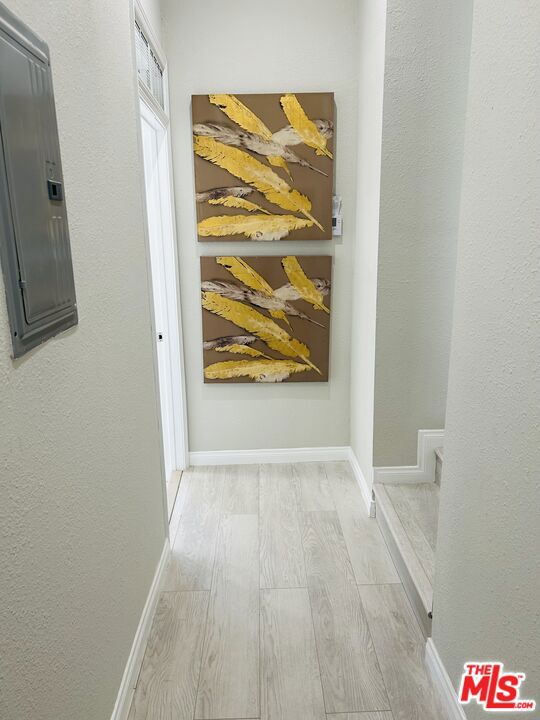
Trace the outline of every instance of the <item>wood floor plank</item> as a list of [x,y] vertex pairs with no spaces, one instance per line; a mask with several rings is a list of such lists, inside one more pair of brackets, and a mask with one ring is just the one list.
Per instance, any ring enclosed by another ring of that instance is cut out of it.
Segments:
[[297,485],[299,509],[303,511],[328,511],[335,510],[334,502],[324,463],[308,462],[304,463],[297,463],[292,466]]
[[393,716],[391,712],[363,712],[361,713],[330,714],[327,715],[327,720],[393,720]]
[[434,551],[427,539],[418,520],[417,516],[414,509],[409,500],[410,493],[407,488],[397,485],[387,484],[386,489],[401,523],[408,537],[412,547],[422,566],[431,586],[433,586],[434,574]]
[[258,514],[259,510],[259,465],[248,464],[246,465],[233,465],[222,468],[224,475],[224,484],[222,504],[222,509],[224,513],[233,514]]
[[195,706],[201,658],[208,599],[209,592],[187,592],[173,593],[167,592],[161,594],[158,604],[128,720],[192,720]]
[[305,557],[308,587],[329,586],[333,585],[340,586],[345,583],[354,584],[355,579],[337,513],[333,511],[322,511],[318,512],[301,513],[300,518],[302,533],[302,541]]
[[224,515],[221,522],[210,595],[203,656],[196,707],[196,718],[259,718],[259,569],[258,546],[258,519],[256,515]]
[[326,717],[308,593],[307,589],[287,589],[283,590],[261,590],[261,720],[300,720],[298,719],[322,720]]
[[376,584],[399,583],[400,579],[392,560],[376,519],[368,517],[367,513],[340,507],[338,514],[339,519],[357,583],[362,584]]
[[310,601],[311,605],[326,708],[331,713],[357,712],[371,710],[388,710],[389,706],[376,654],[356,586],[346,584],[341,587],[319,587],[309,588]]
[[272,464],[260,466],[260,588],[277,588],[306,587],[306,580],[303,554],[297,510],[297,495],[291,465]]
[[358,584],[376,584],[401,582],[376,519],[368,517],[363,498],[349,463],[336,462],[325,464],[327,474],[347,548]]
[[162,589],[170,591],[195,590],[210,590],[217,535],[221,513],[221,501],[223,485],[223,478],[217,467],[197,467],[185,472],[181,482],[181,492],[186,494],[180,497],[182,507],[178,522],[178,528],[172,548],[171,556]]
[[424,664],[424,639],[402,585],[383,585],[377,586],[363,585],[359,589],[383,673],[389,697],[394,720],[449,720],[431,683]]
[[365,502],[349,462],[343,461],[329,462],[324,464],[327,476],[336,508],[345,507],[362,512],[367,512]]
[[302,538],[305,555],[307,578],[326,709],[330,713],[388,710],[389,706],[373,643],[370,635],[336,511],[302,513]]
[[409,488],[408,500],[413,513],[427,540],[433,551],[435,551],[437,537],[439,500],[440,488],[435,483],[427,482],[426,483],[412,484]]

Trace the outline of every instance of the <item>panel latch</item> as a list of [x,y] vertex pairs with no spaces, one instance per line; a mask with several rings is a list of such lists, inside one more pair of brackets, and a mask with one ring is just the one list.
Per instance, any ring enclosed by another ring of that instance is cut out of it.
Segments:
[[53,201],[63,201],[63,190],[62,183],[57,181],[49,180],[47,181],[48,193],[49,199]]

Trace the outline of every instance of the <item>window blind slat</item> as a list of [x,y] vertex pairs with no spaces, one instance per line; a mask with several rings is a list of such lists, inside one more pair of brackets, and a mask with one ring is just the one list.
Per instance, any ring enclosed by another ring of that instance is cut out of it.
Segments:
[[155,54],[152,49],[149,41],[144,34],[137,22],[135,22],[136,59],[138,76],[140,80],[158,103],[162,109],[165,109],[163,79],[163,70]]

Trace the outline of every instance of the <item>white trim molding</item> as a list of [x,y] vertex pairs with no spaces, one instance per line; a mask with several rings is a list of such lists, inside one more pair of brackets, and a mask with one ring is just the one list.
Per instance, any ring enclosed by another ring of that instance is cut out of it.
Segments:
[[349,460],[350,448],[346,446],[337,446],[333,447],[291,448],[239,450],[199,451],[189,453],[189,462],[191,466],[211,465],[224,465],[308,462],[343,461]]
[[457,694],[435,645],[432,638],[428,638],[425,650],[425,664],[429,674],[439,694],[439,696],[450,720],[467,720],[463,708],[459,702]]
[[417,458],[417,465],[413,466],[402,466],[374,467],[374,482],[391,484],[402,483],[407,483],[434,482],[435,478],[436,458],[435,449],[443,445],[444,441],[444,429],[434,430],[428,430],[420,429],[418,433]]
[[375,518],[376,512],[376,506],[373,492],[368,483],[362,471],[357,458],[351,446],[349,448],[348,459],[356,479],[366,506],[369,517]]
[[126,720],[128,715],[143,659],[146,646],[159,596],[162,578],[170,555],[170,548],[169,539],[166,538],[161,556],[157,566],[151,586],[141,616],[126,665],[113,711],[110,720]]

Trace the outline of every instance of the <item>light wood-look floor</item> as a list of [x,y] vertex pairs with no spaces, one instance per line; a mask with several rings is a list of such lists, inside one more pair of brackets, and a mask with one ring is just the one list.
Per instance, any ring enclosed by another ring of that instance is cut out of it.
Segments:
[[166,494],[168,517],[169,523],[171,520],[172,514],[174,507],[182,473],[182,471],[173,471],[166,485]]
[[293,465],[238,466],[197,468],[184,472],[171,521],[172,552],[128,720],[447,720],[423,665],[423,637],[375,520],[367,518],[360,492],[347,463],[304,463]]
[[431,586],[433,587],[435,554],[437,536],[440,487],[435,483],[394,484],[387,484],[385,488],[401,524],[417,557],[427,576]]

